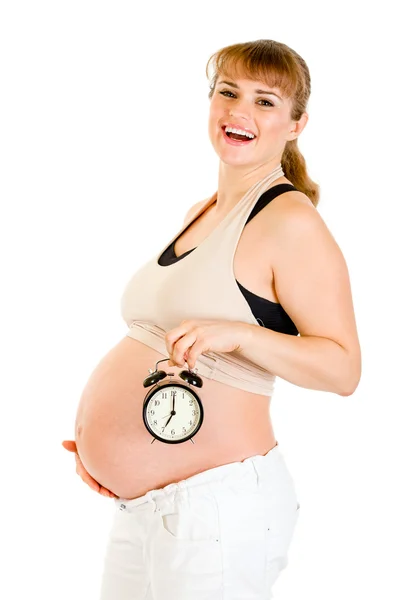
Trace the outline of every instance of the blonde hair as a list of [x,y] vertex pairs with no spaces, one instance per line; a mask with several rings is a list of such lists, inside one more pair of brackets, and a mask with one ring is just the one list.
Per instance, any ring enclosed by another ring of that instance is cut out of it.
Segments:
[[[303,58],[291,48],[284,44],[273,40],[262,39],[256,41],[234,44],[220,49],[209,58],[206,67],[206,75],[210,82],[209,99],[213,96],[217,79],[221,74],[230,74],[234,77],[240,73],[244,78],[261,80],[272,87],[278,88],[285,97],[291,99],[291,119],[298,121],[306,110],[307,104],[311,91],[311,82],[309,70]],[[306,194],[316,208],[320,198],[319,185],[312,181],[307,172],[305,159],[298,147],[298,139],[287,141],[281,160],[282,168],[285,175],[297,189]],[[209,69],[211,62],[214,72],[210,80]]]

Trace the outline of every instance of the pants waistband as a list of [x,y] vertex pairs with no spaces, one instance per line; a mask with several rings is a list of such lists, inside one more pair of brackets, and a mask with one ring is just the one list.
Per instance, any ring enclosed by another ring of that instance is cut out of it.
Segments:
[[247,458],[242,461],[225,464],[204,471],[178,482],[169,484],[163,488],[152,490],[137,498],[131,499],[118,498],[114,500],[121,510],[130,510],[141,505],[149,503],[154,507],[156,506],[156,501],[165,501],[169,496],[174,497],[177,491],[187,493],[189,489],[195,488],[196,486],[207,484],[218,481],[227,481],[231,477],[234,479],[238,477],[245,476],[249,472],[258,474],[265,465],[274,462],[282,457],[277,441],[275,446],[264,455],[255,455]]

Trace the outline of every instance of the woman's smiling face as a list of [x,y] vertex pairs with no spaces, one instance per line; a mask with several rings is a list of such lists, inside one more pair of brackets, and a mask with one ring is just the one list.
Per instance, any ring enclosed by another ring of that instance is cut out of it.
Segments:
[[[290,119],[291,102],[289,98],[284,98],[281,91],[276,88],[271,88],[264,82],[256,80],[243,78],[239,79],[226,75],[220,75],[216,82],[214,92],[210,102],[209,123],[209,136],[212,144],[221,161],[227,164],[256,166],[282,154],[287,141],[296,137],[292,132],[295,128],[295,122]],[[236,142],[225,133],[225,128],[228,124],[237,129],[241,129],[256,135],[251,141]]]

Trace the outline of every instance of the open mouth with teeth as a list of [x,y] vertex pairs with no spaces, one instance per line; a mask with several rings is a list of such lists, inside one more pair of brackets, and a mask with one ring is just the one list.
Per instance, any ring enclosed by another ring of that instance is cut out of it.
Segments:
[[251,142],[256,136],[251,134],[247,135],[239,133],[237,132],[239,131],[231,131],[231,128],[228,128],[228,131],[226,131],[226,126],[223,126],[222,129],[225,135],[231,139],[240,142]]

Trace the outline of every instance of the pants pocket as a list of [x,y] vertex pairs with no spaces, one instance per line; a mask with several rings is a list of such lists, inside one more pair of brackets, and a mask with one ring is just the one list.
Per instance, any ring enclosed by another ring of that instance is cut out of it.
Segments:
[[219,541],[219,524],[217,507],[214,497],[210,494],[206,494],[200,497],[190,498],[190,501],[184,504],[176,503],[160,510],[160,527],[162,535],[181,541],[205,543]]
[[154,516],[158,520],[148,547],[151,557],[149,562],[154,598],[163,600],[216,598],[220,596],[223,584],[222,553],[218,527],[214,514],[214,509],[206,503],[201,512],[184,507],[163,509]]

